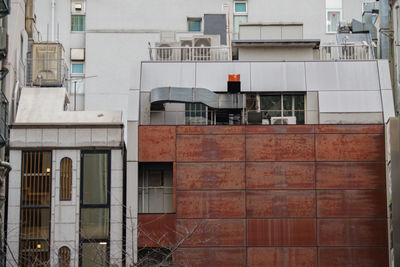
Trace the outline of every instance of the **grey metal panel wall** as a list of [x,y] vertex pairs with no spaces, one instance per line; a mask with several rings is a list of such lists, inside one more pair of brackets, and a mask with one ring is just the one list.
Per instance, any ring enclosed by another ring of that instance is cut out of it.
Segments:
[[204,14],[204,34],[207,35],[214,35],[219,34],[220,36],[221,44],[227,45],[226,34],[226,15],[224,14]]

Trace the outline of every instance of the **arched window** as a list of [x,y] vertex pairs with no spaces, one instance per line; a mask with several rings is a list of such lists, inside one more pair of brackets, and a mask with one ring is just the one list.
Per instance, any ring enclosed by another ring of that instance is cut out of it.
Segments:
[[72,195],[71,190],[72,192],[72,160],[69,158],[64,158],[61,160],[60,167],[60,200],[62,201],[66,201],[71,200]]
[[59,267],[69,267],[70,265],[70,249],[68,247],[64,246],[59,249],[58,258],[59,256]]

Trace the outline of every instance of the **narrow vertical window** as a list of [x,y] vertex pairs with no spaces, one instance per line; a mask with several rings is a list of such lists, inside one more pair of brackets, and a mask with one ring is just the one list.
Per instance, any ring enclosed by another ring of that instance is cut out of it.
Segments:
[[240,24],[242,24],[247,23],[248,19],[248,12],[247,5],[247,1],[235,1],[234,3],[234,7],[233,26],[233,31],[234,33],[238,33]]
[[60,200],[63,201],[67,201],[71,200],[72,194],[72,160],[69,158],[63,158],[60,163]]
[[110,151],[87,151],[82,153],[81,160],[82,169],[81,170],[81,178],[80,225],[80,267],[93,266],[106,266],[108,263],[109,245],[110,197],[109,193],[110,181]]
[[86,29],[86,16],[84,15],[71,15],[71,31],[85,31]]
[[21,211],[20,216],[21,220],[20,225],[19,266],[37,266],[37,262],[42,266],[46,266],[49,264],[50,254],[49,243],[50,245],[50,216],[51,194],[51,175],[52,171],[51,160],[51,152],[36,151],[22,152],[22,175],[21,198]]
[[68,247],[64,246],[59,249],[58,257],[59,261],[59,267],[69,267],[70,265],[70,249]]

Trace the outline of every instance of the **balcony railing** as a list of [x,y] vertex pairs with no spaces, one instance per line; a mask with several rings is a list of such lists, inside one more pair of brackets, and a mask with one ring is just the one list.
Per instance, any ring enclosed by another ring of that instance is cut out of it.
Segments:
[[2,147],[6,145],[8,141],[8,109],[9,103],[6,97],[2,91],[0,91],[0,147]]
[[231,51],[231,47],[227,46],[219,46],[217,47],[149,47],[149,53],[151,61],[232,61]]
[[367,44],[348,44],[344,45],[320,45],[320,59],[323,60],[371,60],[375,59],[374,51],[373,47]]

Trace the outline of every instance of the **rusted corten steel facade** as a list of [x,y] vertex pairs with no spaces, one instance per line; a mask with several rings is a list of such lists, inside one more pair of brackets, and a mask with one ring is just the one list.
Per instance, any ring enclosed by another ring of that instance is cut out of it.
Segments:
[[[179,242],[188,230],[197,227],[196,232],[184,241],[174,255],[174,262],[198,266],[387,266],[387,236],[384,125],[293,125],[287,126],[139,126],[139,162],[174,162],[174,199],[176,215],[139,215],[139,224],[147,225],[145,234],[156,240],[163,235],[169,236],[171,244]],[[152,246],[139,230],[139,246]],[[154,225],[154,216],[159,216],[159,222]],[[168,225],[162,232],[162,225]]]

